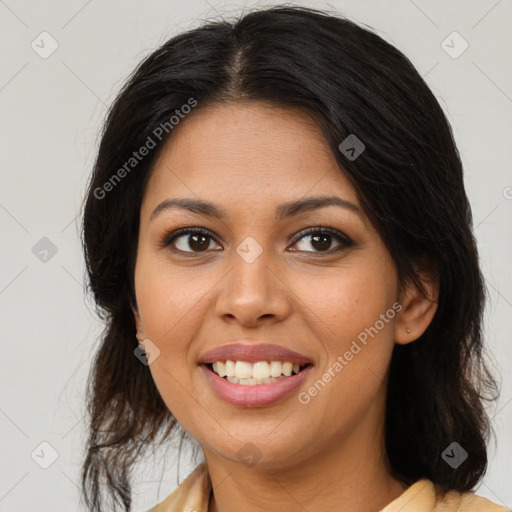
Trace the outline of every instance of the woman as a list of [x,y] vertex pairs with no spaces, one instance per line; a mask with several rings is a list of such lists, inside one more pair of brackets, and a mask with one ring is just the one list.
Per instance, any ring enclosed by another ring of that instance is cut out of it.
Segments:
[[172,38],[140,64],[112,106],[107,120],[84,207],[83,240],[91,291],[107,326],[89,380],[90,437],[82,475],[83,492],[89,511],[104,510],[103,490],[113,504],[131,510],[130,466],[150,444],[178,436],[198,441],[205,459],[183,483],[152,511],[356,510],[360,512],[501,511],[506,509],[470,492],[487,470],[486,442],[492,427],[481,402],[495,398],[497,385],[483,362],[482,318],[484,291],[460,159],[448,123],[435,97],[406,57],[375,34],[339,16],[305,8],[279,6],[246,14],[234,23],[214,22]]

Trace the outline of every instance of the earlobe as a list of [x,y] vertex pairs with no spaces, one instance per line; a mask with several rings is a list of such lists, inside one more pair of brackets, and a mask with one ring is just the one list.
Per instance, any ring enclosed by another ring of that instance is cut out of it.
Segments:
[[416,283],[410,282],[402,294],[400,303],[402,307],[396,318],[394,336],[395,342],[399,344],[406,344],[416,340],[424,333],[432,321],[437,310],[439,286],[438,281],[422,279],[422,284],[426,292],[423,292]]

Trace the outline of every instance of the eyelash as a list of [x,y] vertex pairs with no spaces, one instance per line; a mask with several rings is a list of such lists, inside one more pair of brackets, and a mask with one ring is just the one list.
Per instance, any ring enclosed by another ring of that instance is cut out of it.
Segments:
[[[343,249],[351,247],[356,244],[349,237],[337,230],[328,226],[317,226],[304,229],[294,237],[292,244],[296,243],[308,235],[316,234],[329,235],[341,244],[333,249],[325,251],[303,251],[319,255],[326,254],[330,255]],[[176,239],[185,234],[193,235],[198,234],[206,236],[219,243],[211,231],[201,227],[188,227],[181,228],[164,236],[160,244],[161,248],[166,248],[171,245]],[[207,251],[182,251],[178,249],[173,249],[174,252],[181,253],[187,255],[192,255],[201,254]]]

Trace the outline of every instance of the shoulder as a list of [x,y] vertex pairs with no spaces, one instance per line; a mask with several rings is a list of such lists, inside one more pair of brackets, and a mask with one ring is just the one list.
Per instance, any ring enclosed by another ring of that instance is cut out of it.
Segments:
[[436,496],[435,486],[432,481],[425,479],[421,479],[412,485],[400,496],[382,510],[381,512],[488,512],[508,512],[510,509],[493,502],[472,492],[464,492],[450,491],[443,498]]
[[[446,496],[442,503],[446,503],[446,511],[450,511],[452,510],[462,512],[508,512],[511,510],[488,499],[477,495],[473,492],[460,493],[452,491],[446,495]],[[444,512],[444,508],[440,507],[439,510]]]
[[146,512],[172,512],[193,510],[197,512],[207,512],[209,499],[211,490],[211,484],[208,475],[206,463],[202,462],[192,472],[169,496]]

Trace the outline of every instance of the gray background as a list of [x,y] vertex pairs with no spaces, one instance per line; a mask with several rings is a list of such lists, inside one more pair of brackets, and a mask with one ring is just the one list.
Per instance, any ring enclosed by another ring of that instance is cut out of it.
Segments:
[[[83,293],[84,270],[79,241],[79,209],[99,139],[100,126],[107,108],[129,73],[140,59],[173,34],[197,25],[199,20],[218,16],[218,12],[230,15],[263,3],[224,3],[212,0],[162,1],[32,1],[0,0],[0,121],[2,125],[0,209],[2,248],[0,255],[0,306],[2,343],[0,413],[0,511],[18,512],[78,510],[78,477],[84,439],[84,383],[101,327]],[[491,412],[497,435],[498,445],[491,444],[489,470],[477,493],[512,508],[511,468],[512,448],[512,381],[511,377],[512,277],[506,270],[512,260],[511,226],[512,200],[511,150],[512,72],[512,4],[510,0],[435,0],[357,1],[341,0],[330,2],[300,2],[308,6],[334,8],[357,22],[368,24],[410,58],[439,99],[450,120],[464,165],[467,190],[473,209],[476,235],[490,298],[486,318],[486,337],[492,360],[502,375],[502,396]],[[135,510],[147,509],[177,487],[177,463],[173,450],[156,459],[149,459],[136,468]],[[183,455],[179,475],[181,481],[196,464]],[[40,466],[52,462],[52,449],[58,457],[46,470]],[[59,46],[50,56],[51,44]]]

